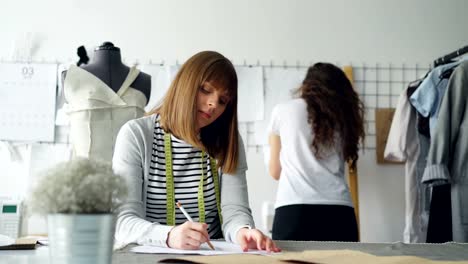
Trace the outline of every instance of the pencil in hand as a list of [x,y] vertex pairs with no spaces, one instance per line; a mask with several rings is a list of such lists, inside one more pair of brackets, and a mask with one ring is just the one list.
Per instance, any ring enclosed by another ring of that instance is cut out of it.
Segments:
[[[188,221],[193,222],[194,222],[193,220],[184,208],[178,200],[176,203],[177,206],[182,212],[187,219]],[[207,243],[209,247],[213,250],[215,250],[215,249],[211,242],[208,239]]]

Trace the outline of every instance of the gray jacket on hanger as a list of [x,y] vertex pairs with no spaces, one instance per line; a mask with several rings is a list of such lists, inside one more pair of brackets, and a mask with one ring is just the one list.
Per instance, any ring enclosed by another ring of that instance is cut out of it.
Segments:
[[429,184],[433,183],[436,184],[451,183],[452,221],[453,240],[457,242],[468,242],[468,132],[468,61],[463,61],[454,71],[451,76],[444,96],[442,100],[438,117],[438,123],[434,135],[431,139],[431,143],[426,167],[422,181]]

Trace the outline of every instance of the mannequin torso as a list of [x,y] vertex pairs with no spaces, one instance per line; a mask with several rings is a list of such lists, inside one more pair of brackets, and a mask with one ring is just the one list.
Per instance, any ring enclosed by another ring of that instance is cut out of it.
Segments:
[[[109,42],[104,42],[103,44],[95,49],[94,56],[91,63],[79,66],[101,80],[115,92],[117,92],[126,78],[130,70],[129,67],[122,63],[120,49]],[[141,71],[138,76],[130,86],[135,89],[141,91],[145,96],[148,102],[150,97],[151,89],[151,76]],[[62,73],[62,82],[66,77],[66,71]]]
[[101,160],[111,162],[116,137],[120,127],[130,120],[142,117],[145,112],[144,108],[149,101],[151,85],[151,76],[141,72],[134,67],[129,67],[123,64],[121,60],[120,50],[111,43],[106,42],[95,50],[93,59],[90,64],[79,66],[71,65],[63,79],[63,98],[67,103],[66,112],[69,118],[70,129],[69,136],[72,146],[73,156],[80,156],[90,158],[97,158]]

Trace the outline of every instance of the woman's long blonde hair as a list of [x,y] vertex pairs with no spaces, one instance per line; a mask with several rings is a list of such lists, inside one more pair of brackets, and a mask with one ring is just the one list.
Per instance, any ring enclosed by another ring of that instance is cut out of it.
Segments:
[[[234,67],[230,61],[218,52],[210,51],[204,51],[196,54],[187,60],[181,67],[162,101],[161,105],[152,110],[149,114],[160,113],[160,122],[165,131],[168,132],[194,146],[206,150],[210,155],[216,159],[220,168],[226,173],[231,173],[235,172],[238,162],[238,135],[237,102],[237,90],[238,82],[236,73]],[[209,125],[200,129],[200,139],[196,131],[197,103],[196,105],[197,95],[199,90],[205,82],[214,82],[225,90],[229,99],[225,110],[221,116]]]

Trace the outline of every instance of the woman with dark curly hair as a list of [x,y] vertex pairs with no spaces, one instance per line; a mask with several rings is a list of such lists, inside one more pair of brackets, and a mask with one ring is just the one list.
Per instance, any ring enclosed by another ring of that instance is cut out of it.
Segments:
[[347,241],[358,241],[357,224],[349,191],[345,178],[345,161],[350,161],[354,167],[358,158],[359,144],[364,138],[363,105],[343,71],[334,65],[327,63],[317,63],[310,67],[302,84],[297,91],[300,97],[275,106],[269,127],[271,153],[269,165],[269,172],[274,179],[279,180],[273,229],[273,239],[284,240]]

